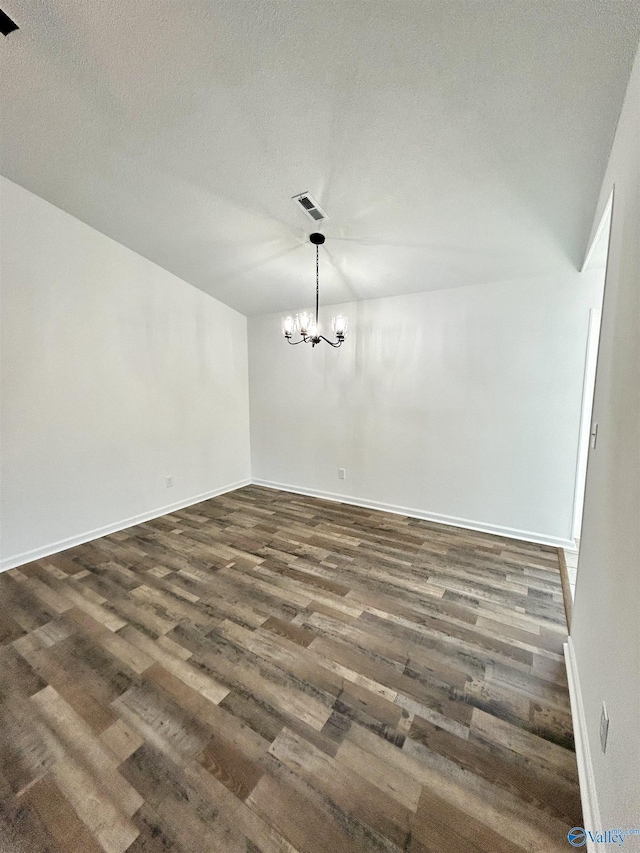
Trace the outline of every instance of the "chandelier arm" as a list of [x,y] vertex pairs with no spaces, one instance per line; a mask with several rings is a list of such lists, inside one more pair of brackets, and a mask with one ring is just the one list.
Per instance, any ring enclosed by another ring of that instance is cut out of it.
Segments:
[[336,348],[340,347],[343,341],[341,340],[336,341],[338,342],[333,342],[321,335],[320,338],[326,342],[331,346],[335,348]]
[[306,342],[307,338],[302,338],[299,340],[294,342],[288,337],[287,336],[287,340],[290,345],[296,345],[301,343]]

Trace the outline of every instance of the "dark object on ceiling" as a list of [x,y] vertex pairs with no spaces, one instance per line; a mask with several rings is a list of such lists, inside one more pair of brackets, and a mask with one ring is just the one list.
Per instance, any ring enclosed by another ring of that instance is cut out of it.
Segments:
[[0,30],[4,36],[8,36],[12,31],[19,29],[18,25],[5,13],[0,9]]

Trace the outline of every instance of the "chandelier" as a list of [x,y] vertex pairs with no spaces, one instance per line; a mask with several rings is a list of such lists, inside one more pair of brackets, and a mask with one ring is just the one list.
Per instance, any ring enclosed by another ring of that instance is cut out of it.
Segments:
[[[320,334],[318,314],[319,308],[319,246],[325,242],[325,237],[319,233],[311,233],[309,240],[316,248],[316,284],[315,319],[310,311],[299,312],[296,317],[288,316],[282,319],[282,331],[288,343],[292,345],[303,343],[311,343],[312,347],[324,341],[334,348],[340,347],[345,339],[348,323],[347,318],[341,315],[334,316],[331,323],[333,331],[338,340],[332,341]],[[292,340],[294,332],[301,335],[300,340]]]

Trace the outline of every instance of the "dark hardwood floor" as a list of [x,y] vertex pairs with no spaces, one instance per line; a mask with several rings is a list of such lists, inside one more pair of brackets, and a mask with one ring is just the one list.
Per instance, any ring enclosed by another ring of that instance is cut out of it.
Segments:
[[566,630],[556,549],[252,486],[0,574],[0,850],[4,853],[193,853],[354,853],[361,851],[428,853],[507,853],[567,851],[567,831],[582,821],[562,643]]

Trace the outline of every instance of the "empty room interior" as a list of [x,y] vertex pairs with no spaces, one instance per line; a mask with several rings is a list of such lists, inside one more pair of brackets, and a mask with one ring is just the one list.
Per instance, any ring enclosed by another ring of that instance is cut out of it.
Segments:
[[640,2],[621,0],[109,0],[0,0],[1,551],[0,556],[0,853],[536,853],[640,848]]

